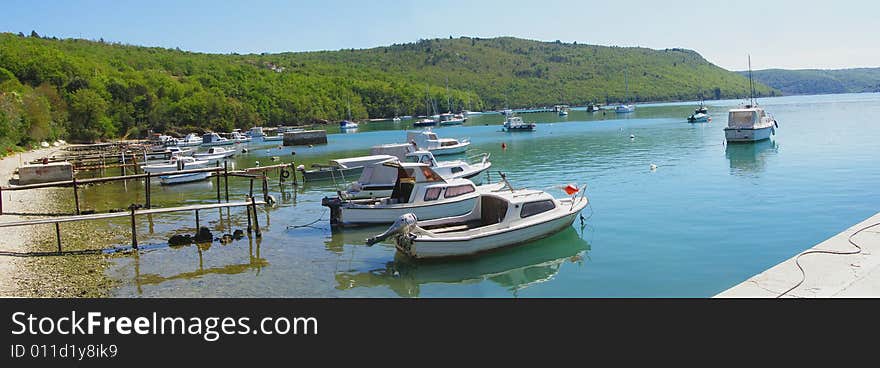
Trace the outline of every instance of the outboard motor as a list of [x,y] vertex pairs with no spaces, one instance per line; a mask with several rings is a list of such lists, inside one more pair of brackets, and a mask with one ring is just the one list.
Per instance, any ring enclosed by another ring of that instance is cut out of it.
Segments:
[[412,213],[409,213],[402,215],[383,233],[373,237],[368,238],[366,241],[366,245],[371,246],[374,244],[382,241],[393,235],[400,233],[406,234],[418,221],[416,215]]
[[330,222],[331,226],[335,226],[340,223],[342,211],[341,210],[342,200],[338,197],[331,198],[327,197],[324,197],[321,202],[321,205],[330,208]]

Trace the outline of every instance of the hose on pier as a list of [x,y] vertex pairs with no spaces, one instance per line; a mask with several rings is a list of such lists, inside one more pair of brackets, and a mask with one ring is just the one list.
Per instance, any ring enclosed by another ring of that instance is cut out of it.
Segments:
[[880,223],[874,223],[858,230],[849,236],[847,241],[857,249],[853,251],[842,251],[820,250],[811,250],[801,253],[795,258],[795,262],[801,273],[801,280],[796,285],[776,296],[777,299],[787,294],[804,283],[806,276],[805,270],[799,261],[802,256],[810,254],[820,254],[843,255],[854,255],[862,252],[862,248],[852,240],[857,235],[861,232],[879,225]]

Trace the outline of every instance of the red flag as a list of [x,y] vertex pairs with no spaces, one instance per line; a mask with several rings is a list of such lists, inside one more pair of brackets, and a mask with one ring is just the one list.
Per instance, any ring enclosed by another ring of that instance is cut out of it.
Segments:
[[572,195],[580,191],[579,190],[576,186],[575,186],[571,184],[568,184],[564,189],[564,190],[568,195]]

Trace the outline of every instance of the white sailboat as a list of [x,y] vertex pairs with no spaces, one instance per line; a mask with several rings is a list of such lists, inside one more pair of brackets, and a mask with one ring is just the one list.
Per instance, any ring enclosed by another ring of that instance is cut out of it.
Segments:
[[462,153],[466,151],[470,145],[470,141],[467,138],[460,140],[452,138],[439,138],[437,134],[428,129],[421,131],[407,131],[407,141],[416,146],[418,150],[426,150],[435,155],[445,155]]
[[625,99],[626,103],[620,105],[615,108],[616,113],[630,113],[634,112],[635,108],[634,104],[629,103],[628,84],[627,70],[625,68],[624,74],[625,80],[626,92]]

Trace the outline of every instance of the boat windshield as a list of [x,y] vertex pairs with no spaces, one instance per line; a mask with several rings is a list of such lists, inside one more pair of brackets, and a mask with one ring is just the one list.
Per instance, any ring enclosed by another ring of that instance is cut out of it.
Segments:
[[755,111],[732,111],[729,113],[728,124],[729,127],[752,127],[755,123],[757,115]]

